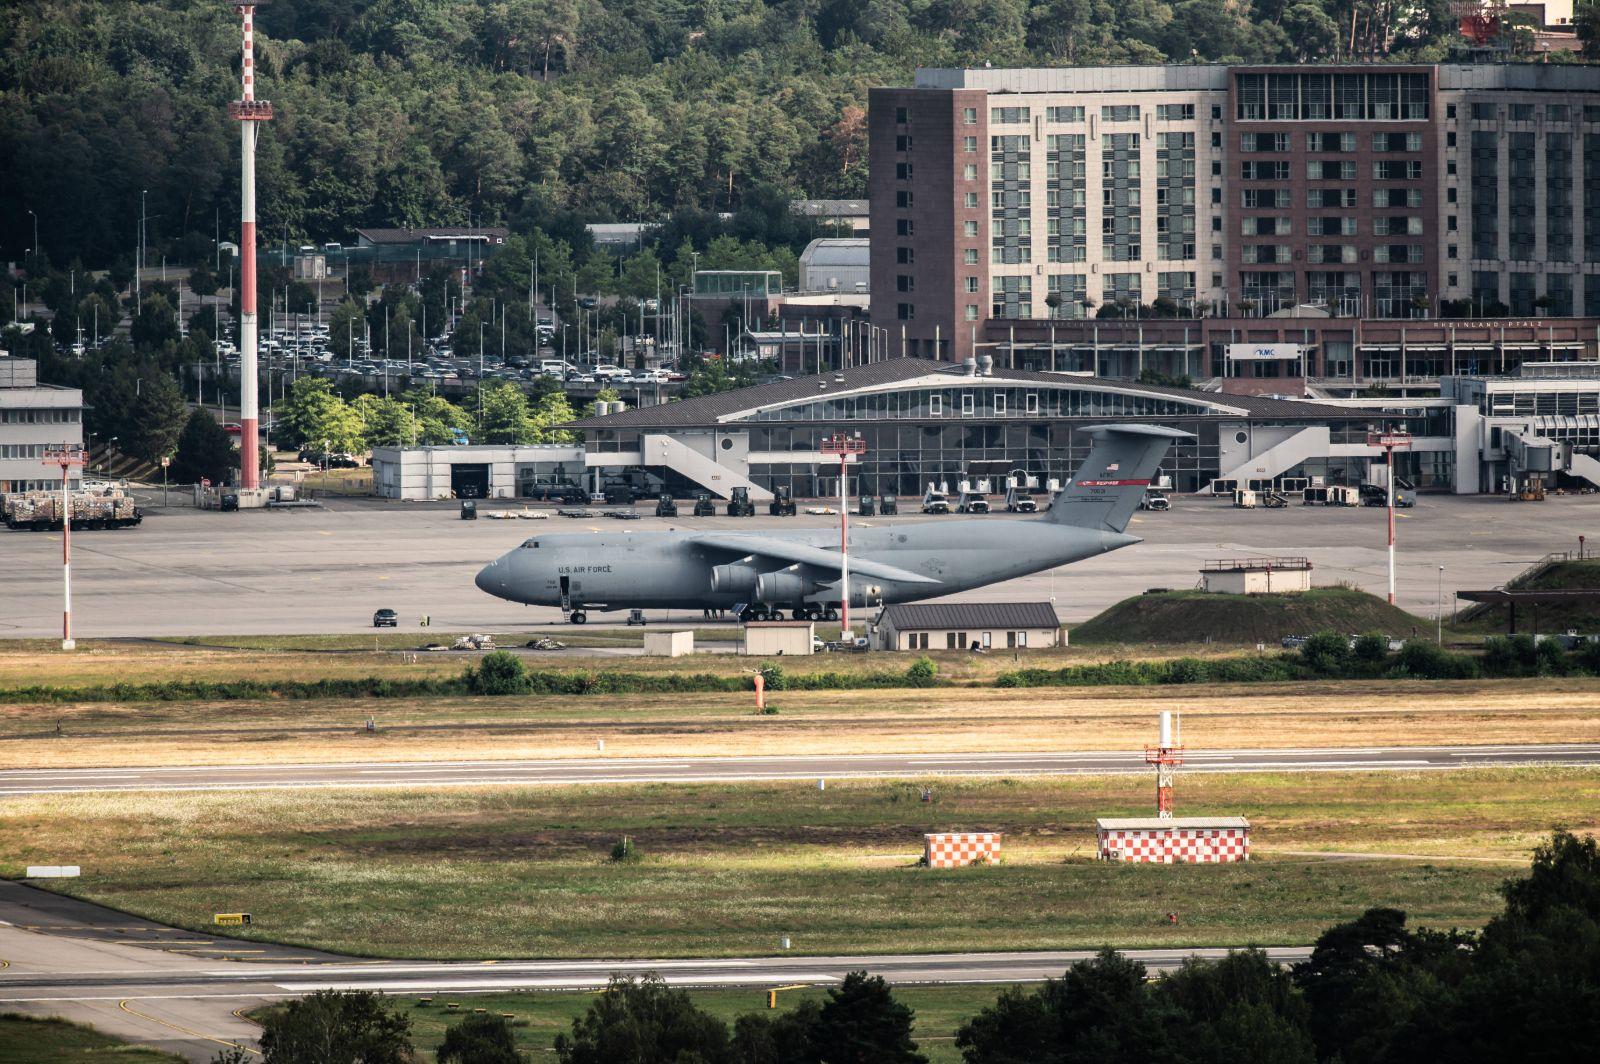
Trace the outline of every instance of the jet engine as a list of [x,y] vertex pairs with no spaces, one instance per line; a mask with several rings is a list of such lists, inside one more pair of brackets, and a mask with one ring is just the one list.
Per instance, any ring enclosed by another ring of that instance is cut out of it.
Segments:
[[745,564],[734,563],[718,565],[711,569],[711,591],[720,594],[747,594],[755,590],[760,573],[754,568]]
[[756,582],[755,591],[755,601],[768,604],[800,602],[820,585],[816,582],[792,572],[763,573]]

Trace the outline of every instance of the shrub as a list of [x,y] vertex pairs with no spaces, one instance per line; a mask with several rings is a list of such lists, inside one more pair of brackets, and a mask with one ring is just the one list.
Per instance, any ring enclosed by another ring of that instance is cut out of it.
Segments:
[[437,1051],[437,1064],[525,1064],[527,1058],[517,1050],[511,1023],[503,1017],[484,1014],[464,1016],[461,1021],[446,1029],[444,1038]]
[[1345,636],[1333,631],[1321,631],[1310,636],[1300,649],[1303,660],[1316,672],[1326,674],[1337,673],[1343,670],[1348,661],[1350,652],[1349,640]]
[[937,669],[936,663],[925,655],[917,658],[906,670],[904,680],[911,687],[927,687],[932,686],[936,683]]
[[468,675],[468,686],[473,693],[487,695],[527,694],[531,686],[522,659],[506,651],[495,651],[486,655]]
[[1382,664],[1388,659],[1388,636],[1378,632],[1368,632],[1357,637],[1351,649],[1351,656],[1358,662],[1370,665]]
[[1557,676],[1564,675],[1569,671],[1568,655],[1557,639],[1546,639],[1537,643],[1535,650],[1536,668],[1537,674],[1543,676]]
[[628,836],[622,836],[613,846],[610,852],[610,857],[613,862],[622,863],[633,863],[643,858],[632,838]]
[[1489,676],[1508,677],[1526,676],[1533,673],[1537,666],[1536,648],[1533,639],[1527,635],[1516,635],[1508,637],[1490,636],[1484,641],[1483,670]]
[[1207,663],[1193,658],[1181,658],[1170,661],[1161,682],[1173,684],[1188,684],[1205,682],[1208,677]]
[[777,691],[788,689],[788,677],[783,667],[775,662],[762,667],[760,673],[763,678],[766,690]]
[[1477,663],[1465,655],[1451,653],[1434,643],[1423,639],[1413,639],[1408,641],[1395,657],[1392,672],[1397,675],[1423,679],[1458,679],[1471,678],[1479,673]]

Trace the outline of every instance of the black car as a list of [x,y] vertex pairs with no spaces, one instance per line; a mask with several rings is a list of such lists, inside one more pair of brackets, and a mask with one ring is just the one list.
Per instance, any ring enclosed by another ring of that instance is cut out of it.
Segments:
[[378,610],[374,613],[372,623],[374,628],[387,627],[398,627],[398,618],[395,610],[386,608]]

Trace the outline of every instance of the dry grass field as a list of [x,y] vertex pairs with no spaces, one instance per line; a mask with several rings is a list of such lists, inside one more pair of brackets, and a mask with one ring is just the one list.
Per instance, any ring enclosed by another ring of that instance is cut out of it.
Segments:
[[[935,781],[932,802],[921,802],[919,782],[839,781],[822,793],[803,783],[368,791],[38,795],[1,800],[0,874],[16,874],[25,863],[79,863],[85,876],[60,884],[64,890],[179,926],[201,927],[218,911],[250,911],[256,923],[243,935],[375,956],[483,958],[530,956],[696,956],[770,953],[785,934],[799,952],[912,951],[1301,943],[1372,905],[1396,905],[1426,925],[1471,927],[1499,909],[1498,884],[1522,867],[1534,843],[1554,826],[1595,831],[1600,801],[1600,770],[1524,769],[1451,772],[1215,775],[1180,778],[1178,802],[1181,814],[1245,814],[1254,823],[1253,861],[1238,866],[1120,866],[1093,861],[1093,817],[1147,812],[1150,780],[1140,776]],[[1000,867],[930,871],[916,866],[924,830],[991,829],[1007,833]],[[610,848],[627,834],[643,859],[613,863]]]
[[[775,715],[758,715],[748,694],[651,694],[474,698],[51,704],[0,704],[0,764],[16,767],[74,767],[595,756],[597,738],[614,757],[1139,749],[1151,736],[1156,708],[1181,711],[1187,744],[1211,749],[1333,745],[1418,745],[1593,741],[1600,732],[1600,680],[1405,682],[1368,681],[1133,688],[948,688],[774,693]],[[364,730],[370,716],[378,730]]]

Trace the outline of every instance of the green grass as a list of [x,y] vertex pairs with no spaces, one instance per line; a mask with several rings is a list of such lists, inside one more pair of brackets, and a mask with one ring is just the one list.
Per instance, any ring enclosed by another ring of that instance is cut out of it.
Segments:
[[[912,782],[834,781],[821,793],[808,781],[755,784],[483,789],[17,796],[1,802],[0,873],[40,857],[84,865],[85,875],[61,889],[180,926],[200,927],[217,911],[250,911],[256,922],[243,937],[292,942],[363,955],[454,958],[707,956],[772,953],[786,934],[797,952],[910,951],[1301,943],[1372,905],[1394,905],[1433,926],[1478,925],[1499,908],[1496,889],[1553,824],[1592,829],[1600,802],[1600,772],[1570,768],[1421,773],[1198,775],[1179,780],[1180,813],[1244,813],[1254,821],[1254,861],[1238,866],[1166,867],[1109,865],[1093,861],[1093,817],[1146,813],[1150,787],[1145,776],[933,782],[935,800],[924,804]],[[997,868],[929,871],[915,866],[923,831],[1005,830],[1006,864]],[[643,860],[618,866],[607,855],[620,835],[633,836]],[[1351,852],[1405,858],[1331,859],[1318,854]],[[1160,919],[1169,910],[1182,914],[1176,927]]]
[[[518,1048],[535,1060],[545,1059],[558,1033],[570,1032],[572,1020],[585,1012],[594,998],[594,994],[536,992],[486,995],[434,995],[432,1003],[422,1007],[414,997],[396,997],[412,1021],[412,1041],[431,1061],[446,1028],[479,1007],[494,1015],[511,1014]],[[998,985],[897,987],[895,997],[915,1010],[914,1036],[932,1064],[958,1064],[961,1058],[954,1045],[955,1031],[974,1014],[992,1003],[1002,988]],[[766,1012],[766,987],[741,990],[690,991],[694,1002],[731,1026],[737,1016],[750,1012]],[[778,1007],[783,1012],[808,999],[821,1000],[827,995],[825,986],[780,991]],[[450,1001],[460,1006],[454,1011],[446,1007]]]
[[90,1028],[55,1018],[43,1019],[12,1013],[0,1013],[0,1064],[175,1064],[185,1058],[132,1045],[104,1035]]
[[1407,637],[1414,631],[1432,631],[1433,620],[1418,618],[1367,593],[1344,587],[1327,587],[1300,593],[1233,595],[1184,590],[1152,592],[1125,599],[1071,630],[1071,639],[1077,643],[1161,644],[1188,643],[1252,644],[1260,641],[1275,644],[1285,636],[1328,630],[1352,634],[1376,630],[1397,637]]

